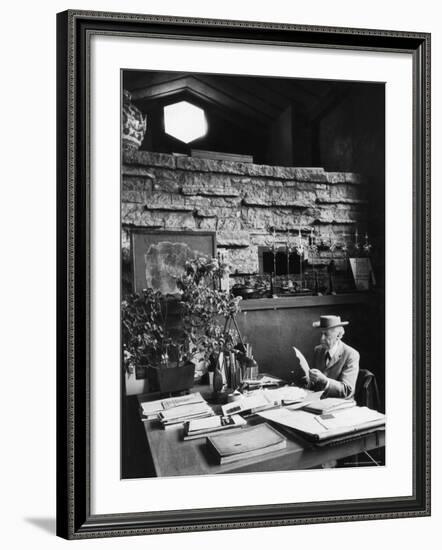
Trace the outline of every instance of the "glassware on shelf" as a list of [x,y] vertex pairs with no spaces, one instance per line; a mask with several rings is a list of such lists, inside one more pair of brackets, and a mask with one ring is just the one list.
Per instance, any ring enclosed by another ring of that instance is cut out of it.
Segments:
[[270,249],[272,253],[273,257],[273,270],[271,276],[270,282],[271,288],[271,294],[273,298],[277,298],[276,289],[276,254],[277,250],[276,243],[276,232],[274,226],[271,232],[271,237],[266,239],[266,244]]
[[320,295],[319,288],[318,279],[318,275],[316,267],[315,259],[318,255],[319,250],[318,247],[318,239],[313,227],[312,226],[310,233],[308,243],[309,257],[311,257],[311,262],[313,274],[313,289],[314,295]]
[[301,228],[298,225],[298,238],[295,244],[295,249],[299,257],[300,273],[300,285],[301,291],[304,290],[303,273],[303,268],[304,248],[304,244],[302,240]]
[[363,248],[364,253],[369,257],[372,247],[371,243],[369,242],[368,233],[366,233],[365,236],[365,241],[362,248]]

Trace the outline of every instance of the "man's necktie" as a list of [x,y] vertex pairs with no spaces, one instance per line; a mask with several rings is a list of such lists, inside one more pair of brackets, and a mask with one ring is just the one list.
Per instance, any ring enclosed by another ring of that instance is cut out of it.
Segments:
[[331,357],[328,351],[327,351],[325,355],[325,364],[326,368],[327,368],[331,360]]

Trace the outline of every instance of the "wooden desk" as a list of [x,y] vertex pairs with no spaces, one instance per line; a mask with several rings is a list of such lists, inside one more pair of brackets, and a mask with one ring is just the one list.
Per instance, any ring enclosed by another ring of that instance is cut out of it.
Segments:
[[[300,437],[285,432],[276,426],[287,439],[287,445],[285,449],[262,456],[229,464],[221,465],[217,464],[210,453],[206,448],[206,438],[184,441],[182,437],[182,426],[171,428],[164,430],[157,419],[143,422],[155,469],[156,476],[198,475],[205,474],[209,475],[239,472],[256,472],[306,469],[318,467],[326,462],[343,458],[384,446],[385,442],[385,434],[384,429],[321,447],[316,446]],[[260,417],[255,415],[248,418],[248,425],[255,425],[265,421]],[[196,386],[193,391],[200,391],[203,396],[208,398],[208,386]],[[142,395],[138,398],[140,403],[153,398],[147,395]]]

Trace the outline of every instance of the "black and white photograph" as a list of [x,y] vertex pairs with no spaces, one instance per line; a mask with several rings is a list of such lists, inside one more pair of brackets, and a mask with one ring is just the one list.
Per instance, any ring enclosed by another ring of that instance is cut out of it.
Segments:
[[376,0],[355,10],[355,0],[313,1],[112,0],[40,3],[28,1],[4,4],[2,35],[3,100],[2,273],[2,547],[8,550],[64,550],[68,543],[109,550],[269,550],[357,550],[390,549],[413,550],[440,538],[442,521],[442,398],[442,347],[436,341],[442,330],[442,115],[442,28],[437,0],[395,3]]
[[[289,17],[264,21],[69,10],[57,14],[57,535],[68,539],[153,535],[186,537],[189,531],[293,527],[307,535],[295,543],[353,540],[360,535],[351,528],[351,522],[425,517],[431,513],[430,392],[430,337],[430,33],[412,28],[351,26],[338,16],[331,27],[299,21]],[[335,522],[348,524],[339,536],[330,529]],[[264,546],[278,544],[270,533]]]
[[380,468],[386,466],[386,442],[385,279],[385,82],[377,82],[122,69],[121,74],[121,472],[121,479],[268,472],[317,469]]

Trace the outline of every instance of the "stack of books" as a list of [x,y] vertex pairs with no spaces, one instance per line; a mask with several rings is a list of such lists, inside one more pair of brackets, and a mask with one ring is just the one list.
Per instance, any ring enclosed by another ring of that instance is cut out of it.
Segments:
[[284,449],[287,445],[287,441],[285,437],[274,428],[265,423],[259,425],[227,433],[207,437],[207,447],[218,464],[226,464],[259,456],[263,456]]
[[192,394],[153,401],[141,402],[140,409],[142,420],[159,420],[163,428],[167,428],[177,426],[182,426],[185,422],[193,419],[204,418],[214,416],[214,412],[204,399],[199,392]]
[[163,428],[182,426],[186,422],[192,419],[203,418],[214,416],[214,413],[210,406],[206,403],[196,403],[189,405],[176,407],[159,413],[158,418]]
[[246,420],[239,415],[223,416],[218,415],[205,418],[187,421],[184,425],[183,439],[188,440],[206,437],[217,432],[241,428],[247,424]]

